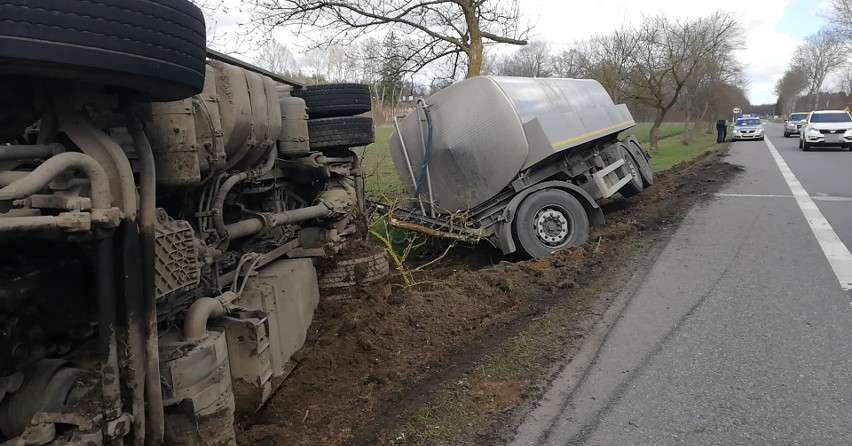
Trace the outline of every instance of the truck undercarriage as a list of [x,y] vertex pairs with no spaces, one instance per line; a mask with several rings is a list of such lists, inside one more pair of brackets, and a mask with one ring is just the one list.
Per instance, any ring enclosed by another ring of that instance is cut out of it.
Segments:
[[[320,295],[313,259],[332,256],[356,233],[356,216],[363,190],[358,158],[350,149],[373,141],[372,120],[359,114],[371,111],[367,87],[349,84],[303,86],[204,49],[204,23],[199,11],[186,1],[113,2],[95,8],[84,2],[46,2],[42,11],[16,1],[0,9],[0,16],[17,24],[0,30],[0,311],[0,445],[117,444],[234,445],[234,413],[252,414],[267,400],[295,366],[290,356],[301,347]],[[45,27],[58,20],[73,24],[54,32]]]

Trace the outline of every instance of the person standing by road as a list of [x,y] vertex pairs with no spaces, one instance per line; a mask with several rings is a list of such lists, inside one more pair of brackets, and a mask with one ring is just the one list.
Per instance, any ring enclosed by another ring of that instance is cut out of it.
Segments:
[[716,126],[717,134],[717,143],[719,144],[723,143],[726,139],[727,135],[727,122],[725,119],[717,120]]

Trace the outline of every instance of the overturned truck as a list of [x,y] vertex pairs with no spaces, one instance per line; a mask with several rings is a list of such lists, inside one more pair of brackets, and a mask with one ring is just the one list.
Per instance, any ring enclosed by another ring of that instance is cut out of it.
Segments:
[[637,195],[654,182],[648,155],[633,135],[620,139],[618,135],[636,125],[626,105],[616,105],[602,86],[594,80],[568,79],[538,79],[483,76],[465,80],[418,102],[414,111],[395,123],[396,128],[390,142],[391,157],[410,198],[402,207],[379,205],[379,209],[393,214],[392,223],[400,227],[469,240],[487,239],[506,253],[523,258],[537,258],[567,247],[584,243],[588,239],[589,226],[603,223],[604,217],[598,202],[619,193],[626,198]]
[[306,86],[205,49],[205,24],[200,11],[187,0],[109,0],[98,2],[9,0],[0,9],[0,445],[74,445],[129,444],[234,445],[234,414],[255,412],[294,367],[291,355],[303,344],[319,295],[314,258],[331,257],[356,231],[354,217],[363,198],[358,158],[349,148],[373,142],[372,118],[357,115],[370,111],[369,91],[365,86],[345,84]]

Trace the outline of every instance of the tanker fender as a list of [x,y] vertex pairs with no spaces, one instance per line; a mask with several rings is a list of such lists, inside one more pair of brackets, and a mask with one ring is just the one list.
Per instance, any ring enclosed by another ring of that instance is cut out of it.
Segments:
[[512,224],[515,215],[515,211],[523,200],[532,193],[542,190],[551,188],[562,190],[569,193],[579,200],[586,212],[589,220],[590,226],[595,226],[605,223],[605,218],[603,212],[592,196],[578,186],[568,182],[562,181],[545,181],[520,191],[512,198],[502,212],[503,222],[499,230],[497,244],[504,254],[509,254],[517,250],[512,232]]

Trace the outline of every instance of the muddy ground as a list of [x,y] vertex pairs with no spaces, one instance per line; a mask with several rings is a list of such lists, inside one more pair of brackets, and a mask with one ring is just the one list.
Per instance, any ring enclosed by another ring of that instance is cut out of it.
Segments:
[[[398,427],[407,423],[420,407],[429,402],[432,390],[471,367],[508,337],[524,329],[564,296],[578,294],[596,279],[618,267],[615,260],[631,253],[629,248],[672,228],[693,204],[714,192],[739,170],[721,161],[721,152],[707,154],[657,175],[653,187],[631,200],[616,199],[604,205],[608,223],[592,230],[590,241],[585,246],[564,251],[544,259],[517,263],[500,262],[498,254],[489,247],[457,248],[438,268],[416,277],[424,284],[407,289],[394,282],[389,297],[383,291],[388,284],[378,284],[357,294],[354,300],[321,302],[305,346],[300,352],[298,367],[261,413],[238,424],[238,443],[245,445],[312,445],[399,444]],[[538,395],[531,382],[504,382],[490,389],[488,382],[478,384],[470,392],[495,414],[483,422],[504,425],[522,414],[513,408],[523,399]],[[561,326],[579,340],[601,311],[588,303],[581,306]],[[479,435],[454,444],[494,444],[500,438]],[[538,363],[541,378],[555,358],[547,357]],[[470,432],[483,431],[482,426],[471,426]]]

